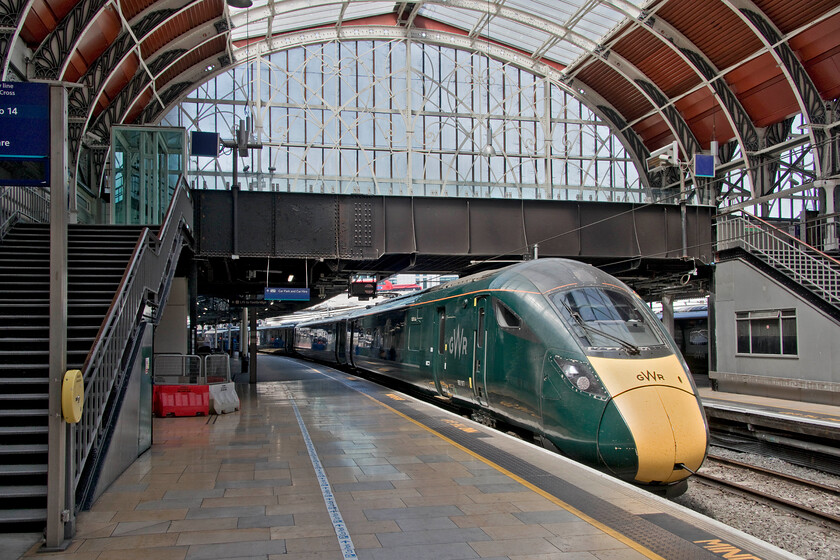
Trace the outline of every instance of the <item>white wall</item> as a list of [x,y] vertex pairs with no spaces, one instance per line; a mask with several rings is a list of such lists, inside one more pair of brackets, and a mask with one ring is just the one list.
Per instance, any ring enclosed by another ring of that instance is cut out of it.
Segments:
[[[741,260],[718,262],[715,272],[715,286],[714,303],[716,315],[715,334],[717,346],[717,371],[773,378],[802,379],[811,381],[840,383],[840,324],[750,264]],[[798,355],[794,357],[764,357],[740,356],[736,354],[736,312],[776,309],[796,309]]]
[[188,284],[188,279],[175,277],[173,281],[166,306],[159,323],[155,328],[154,347],[155,354],[170,353],[186,354],[188,349],[188,334],[187,323],[189,311]]

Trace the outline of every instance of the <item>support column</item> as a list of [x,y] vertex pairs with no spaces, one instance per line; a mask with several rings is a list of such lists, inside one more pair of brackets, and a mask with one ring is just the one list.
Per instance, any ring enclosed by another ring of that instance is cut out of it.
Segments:
[[190,329],[187,354],[195,354],[197,349],[196,340],[198,324],[197,325],[198,312],[197,308],[198,304],[197,299],[198,288],[197,287],[198,267],[197,262],[193,259],[188,278],[188,290],[189,319]]
[[662,324],[673,339],[675,332],[674,316],[673,303],[674,299],[673,295],[664,294],[661,301],[662,305]]
[[239,340],[239,351],[240,359],[247,359],[248,326],[248,310],[246,306],[241,312]]
[[250,376],[249,378],[250,384],[257,384],[257,351],[258,341],[257,318],[256,309],[250,318],[250,351],[249,372]]
[[838,211],[835,202],[837,180],[819,180],[814,183],[824,190],[826,203],[824,215],[828,216],[825,220],[824,231],[822,232],[823,250],[828,251],[837,250],[839,245],[838,240],[838,221],[836,216],[832,216]]
[[688,256],[687,237],[687,202],[685,182],[685,173],[686,171],[681,164],[678,169],[680,177],[680,193],[679,200],[681,219],[681,234],[682,256],[685,260]]
[[49,373],[48,464],[47,518],[44,551],[57,551],[66,549],[73,534],[74,490],[72,470],[73,466],[68,451],[68,433],[73,434],[63,418],[61,405],[62,383],[67,367],[67,227],[68,220],[66,183],[67,141],[67,97],[65,88],[53,85],[50,89],[50,263]]
[[232,340],[232,317],[228,315],[227,332],[227,352],[230,358],[233,358],[234,354]]

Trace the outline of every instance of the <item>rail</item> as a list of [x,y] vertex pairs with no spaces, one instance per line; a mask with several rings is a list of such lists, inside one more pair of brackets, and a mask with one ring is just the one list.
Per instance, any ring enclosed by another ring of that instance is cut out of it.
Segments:
[[717,251],[735,248],[741,248],[755,254],[811,291],[830,304],[840,309],[840,261],[759,218],[742,211],[740,215],[722,215],[717,217]]
[[147,304],[154,303],[160,309],[164,308],[183,243],[183,235],[192,228],[193,218],[190,196],[185,180],[181,177],[158,235],[153,234],[147,227],[136,245],[133,254],[83,368],[85,398],[82,418],[74,431],[73,461],[74,487],[77,488],[88,460],[94,452],[99,453],[107,435],[107,423],[114,412],[112,396],[118,393],[127,379],[128,362],[132,347],[141,331],[144,310]]
[[46,188],[26,186],[2,186],[0,190],[0,240],[2,240],[12,227],[17,223],[21,221],[37,223],[45,223],[49,222],[50,203],[49,192]]
[[806,242],[824,251],[838,251],[840,248],[840,213],[835,213],[831,214],[826,214],[807,220],[804,225],[805,237]]

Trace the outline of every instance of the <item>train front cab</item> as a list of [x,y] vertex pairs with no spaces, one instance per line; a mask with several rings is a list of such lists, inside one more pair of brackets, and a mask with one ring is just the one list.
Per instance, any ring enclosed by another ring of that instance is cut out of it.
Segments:
[[[689,379],[675,354],[663,357],[636,361],[602,358],[589,358],[612,396],[604,411],[598,437],[599,452],[604,463],[622,479],[631,476],[636,482],[651,485],[668,485],[681,481],[699,468],[706,454],[708,439],[702,408],[698,404]],[[635,448],[635,460],[621,449],[629,444]]]
[[[664,494],[680,493],[685,485],[681,482],[700,466],[706,455],[708,440],[707,426],[694,383],[675,346],[656,319],[637,297],[622,289],[580,288],[558,293],[551,296],[560,314],[580,343],[579,348],[587,357],[577,361],[560,352],[551,357],[555,371],[562,372],[573,389],[603,403],[597,426],[588,426],[596,431],[598,460],[619,478],[662,490]],[[553,406],[563,406],[555,388],[543,388],[543,414]],[[587,417],[580,417],[582,423],[592,422]]]

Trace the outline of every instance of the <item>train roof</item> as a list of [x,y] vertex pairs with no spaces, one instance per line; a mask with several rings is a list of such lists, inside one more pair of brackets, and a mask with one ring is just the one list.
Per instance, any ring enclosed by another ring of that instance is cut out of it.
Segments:
[[591,265],[570,259],[554,258],[545,258],[517,263],[503,268],[485,271],[422,290],[401,296],[361,309],[353,310],[337,315],[301,322],[302,325],[332,322],[338,319],[357,317],[405,307],[413,304],[449,296],[452,292],[475,284],[492,289],[504,289],[525,281],[541,293],[551,292],[561,287],[601,285],[609,285],[633,292],[624,283]]
[[551,292],[561,287],[602,285],[608,285],[616,287],[632,292],[632,290],[621,281],[591,265],[570,259],[555,258],[528,261],[508,267],[499,271],[499,280],[503,281],[512,275],[517,275],[528,280],[541,293]]

